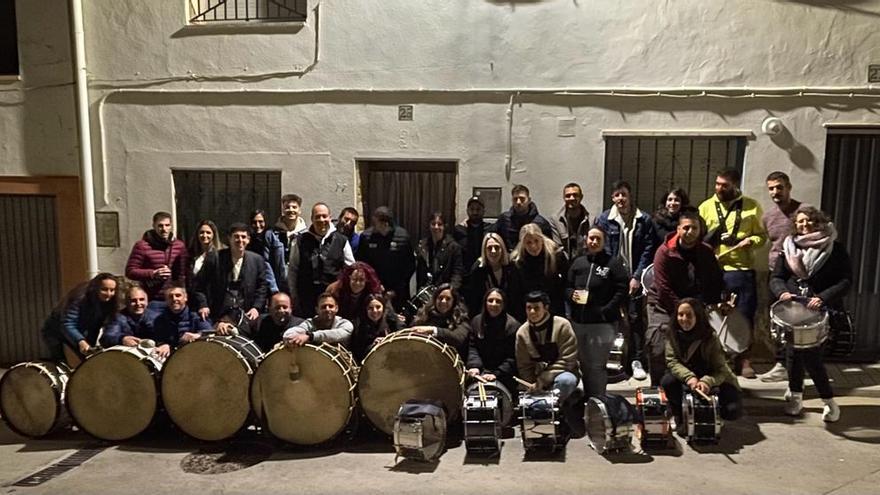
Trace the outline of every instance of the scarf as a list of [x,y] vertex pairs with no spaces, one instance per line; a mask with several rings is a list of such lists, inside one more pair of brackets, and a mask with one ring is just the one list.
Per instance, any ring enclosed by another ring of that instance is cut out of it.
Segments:
[[822,267],[830,256],[833,249],[833,245],[838,233],[831,222],[823,230],[801,235],[788,236],[783,243],[783,252],[787,264],[796,277],[801,280],[808,279]]

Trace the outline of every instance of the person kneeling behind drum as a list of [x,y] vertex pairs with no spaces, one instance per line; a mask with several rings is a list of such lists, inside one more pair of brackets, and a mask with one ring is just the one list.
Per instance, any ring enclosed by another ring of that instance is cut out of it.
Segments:
[[[529,383],[526,392],[546,391],[555,389],[559,391],[559,401],[563,406],[564,416],[569,425],[576,424],[580,416],[573,411],[574,402],[581,399],[574,397],[580,376],[577,339],[570,323],[564,318],[552,315],[549,310],[550,304],[550,297],[544,291],[534,291],[527,294],[525,306],[528,321],[517,330],[515,351],[517,367],[520,378]],[[569,397],[575,400],[568,401]]]
[[501,289],[495,288],[489,290],[485,295],[481,312],[472,319],[466,359],[467,373],[473,377],[479,376],[483,379],[490,382],[497,380],[510,390],[515,390],[516,358],[515,354],[516,334],[521,324],[508,313],[506,297]]
[[333,344],[338,343],[348,347],[353,331],[353,325],[351,321],[337,316],[338,306],[334,297],[330,294],[324,293],[318,297],[317,308],[317,315],[304,321],[298,325],[285,331],[282,338],[286,346],[293,347],[303,346],[308,343],[317,344],[324,343]]
[[120,345],[132,347],[139,345],[140,341],[153,333],[153,322],[157,313],[148,309],[148,295],[138,283],[132,283],[125,292],[125,308],[117,315],[115,320],[105,327],[99,341],[104,348]]
[[[837,234],[829,218],[824,212],[809,206],[801,206],[797,211],[795,219],[796,235],[787,237],[783,243],[783,255],[776,264],[770,282],[770,290],[782,302],[797,296],[809,297],[806,307],[817,310],[827,307],[842,310],[844,297],[852,286],[852,270],[850,258],[843,244],[836,240]],[[825,422],[837,422],[841,412],[833,397],[833,393],[823,361],[821,346],[803,349],[795,349],[791,342],[786,347],[786,367],[789,371],[789,393],[786,414],[795,416],[801,414],[802,407],[804,371],[808,371],[825,405],[822,417]]]
[[190,309],[187,303],[188,299],[186,289],[178,282],[173,282],[165,291],[165,299],[166,305],[156,317],[153,324],[153,333],[156,344],[155,355],[160,358],[167,358],[171,352],[181,344],[191,342],[199,338],[203,332],[209,332],[213,329],[210,320],[205,320],[198,314]]
[[727,364],[725,353],[719,339],[709,325],[705,306],[695,298],[684,298],[676,306],[676,316],[671,325],[671,332],[666,341],[666,362],[667,370],[660,383],[666,394],[669,407],[674,415],[677,431],[680,436],[685,436],[685,426],[682,417],[682,398],[684,386],[707,395],[717,390],[720,406],[720,414],[723,420],[737,420],[742,414],[742,401],[738,384],[735,376]]

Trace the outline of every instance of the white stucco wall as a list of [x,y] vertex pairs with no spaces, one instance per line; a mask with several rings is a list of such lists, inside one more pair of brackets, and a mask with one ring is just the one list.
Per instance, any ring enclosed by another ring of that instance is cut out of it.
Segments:
[[20,78],[5,78],[0,81],[0,176],[76,175],[78,171],[76,137],[75,104],[73,98],[73,71],[71,61],[67,3],[63,0],[50,0],[35,2],[19,0],[16,7],[21,74]]
[[[876,122],[877,99],[840,97],[698,98],[548,95],[528,93],[534,89],[741,88],[761,93],[772,87],[853,87],[867,89],[867,64],[880,62],[879,1],[821,2],[770,0],[695,1],[475,0],[324,0],[304,25],[252,25],[224,28],[186,25],[186,0],[91,0],[85,6],[98,206],[121,213],[122,248],[100,250],[102,269],[121,271],[131,243],[147,228],[152,211],[172,208],[171,167],[248,167],[283,170],[284,190],[303,194],[306,204],[322,199],[335,210],[357,202],[356,160],[370,158],[451,159],[459,161],[458,213],[473,186],[508,186],[516,181],[528,184],[543,213],[558,209],[561,186],[570,179],[583,183],[589,210],[601,210],[604,152],[603,129],[744,130],[754,133],[746,149],[745,192],[766,201],[762,179],[774,168],[793,173],[798,197],[815,202],[819,200],[827,122]],[[20,132],[11,139],[13,173],[37,174],[43,169],[20,149],[49,147],[40,135],[34,141],[15,123],[21,112],[11,116],[0,112],[0,131]],[[513,111],[513,172],[509,182],[504,176],[508,99],[519,91]],[[760,122],[771,114],[783,118],[789,134],[774,140],[760,133]],[[576,137],[557,136],[557,117],[576,116]],[[414,104],[414,122],[397,122],[398,104]],[[75,152],[74,134],[68,133],[67,153]],[[73,167],[56,173],[76,173]]]

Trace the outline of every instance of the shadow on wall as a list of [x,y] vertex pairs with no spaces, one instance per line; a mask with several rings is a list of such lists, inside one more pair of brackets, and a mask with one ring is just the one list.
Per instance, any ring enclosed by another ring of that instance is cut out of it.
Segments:
[[777,3],[785,3],[800,4],[820,8],[832,9],[864,15],[871,16],[880,17],[880,12],[869,10],[859,6],[863,5],[867,6],[876,3],[869,0],[772,0]]
[[787,152],[792,163],[798,167],[801,171],[812,170],[817,170],[817,158],[808,148],[796,140],[787,127],[783,127],[781,132],[777,135],[771,136],[771,140],[774,144]]

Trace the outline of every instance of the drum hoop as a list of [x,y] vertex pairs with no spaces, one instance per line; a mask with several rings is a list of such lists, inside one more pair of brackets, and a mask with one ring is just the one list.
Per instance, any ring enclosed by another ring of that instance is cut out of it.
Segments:
[[790,301],[776,301],[770,308],[770,316],[771,322],[785,329],[786,328],[794,330],[806,330],[818,327],[828,327],[829,321],[829,311],[816,311],[822,315],[822,319],[814,323],[806,324],[793,324],[786,322],[776,315],[775,309],[777,305],[788,302]]
[[155,368],[152,370],[156,373],[160,372],[163,363],[155,356],[153,356],[151,352],[136,346],[132,347],[128,346],[110,346],[112,347],[105,348],[100,352],[88,356],[87,360],[107,352],[122,353],[123,355],[132,356],[140,362],[148,362],[150,368]]
[[[58,385],[52,380],[50,374],[45,371],[49,370],[44,362],[37,361],[29,362],[20,363],[10,368],[0,379],[0,390],[2,390],[5,382],[15,368],[35,368],[38,372],[41,378],[48,382],[56,397],[55,404],[55,413],[52,422],[54,428],[58,420],[63,416],[62,412],[66,412],[65,403],[65,383]],[[32,436],[21,431],[8,420],[7,413],[0,400],[0,415],[10,429],[23,436],[31,438]],[[70,376],[69,367],[65,366],[68,376],[68,380]]]
[[[322,343],[318,345],[312,344],[306,344],[302,347],[308,347],[328,358],[332,362],[340,369],[341,373],[349,383],[349,391],[352,396],[352,408],[355,403],[356,394],[354,392],[357,385],[357,380],[358,368],[353,359],[343,358],[346,354],[351,358],[351,353],[341,345],[335,344]],[[348,363],[348,366],[343,366]]]
[[[217,338],[212,335],[205,338],[201,338],[186,344],[187,345],[193,344],[197,342],[214,343],[221,345],[232,352],[234,356],[236,356],[244,369],[249,375],[253,375],[256,371],[256,367],[251,365],[251,364],[247,357],[239,349],[234,346],[229,344],[228,340],[223,338]],[[257,358],[257,367],[262,359],[263,358]],[[175,353],[174,353],[167,359],[171,359]]]
[[459,385],[463,390],[465,380],[464,365],[459,354],[454,347],[448,345],[431,336],[422,335],[412,331],[403,330],[394,333],[383,339],[380,343],[373,347],[364,359],[362,367],[365,367],[367,362],[372,355],[385,345],[398,340],[407,340],[422,341],[440,349],[442,353],[452,362],[452,366],[458,371],[459,377]]

